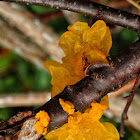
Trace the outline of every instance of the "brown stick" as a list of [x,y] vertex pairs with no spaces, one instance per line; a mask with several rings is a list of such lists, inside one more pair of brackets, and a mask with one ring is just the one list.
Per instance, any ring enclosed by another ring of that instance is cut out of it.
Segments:
[[89,0],[54,0],[22,0],[1,0],[3,1],[12,2],[16,2],[26,4],[30,4],[46,6],[54,7],[54,8],[66,10],[77,12],[85,15],[93,17],[97,19],[102,19],[107,22],[110,23],[122,26],[138,32],[139,34],[140,32],[140,16],[134,14],[119,10],[109,7],[103,5],[88,1]]
[[127,101],[127,103],[122,114],[122,119],[120,132],[120,136],[123,137],[124,135],[124,124],[125,120],[129,119],[128,118],[127,113],[133,99],[136,91],[140,84],[140,73],[137,78],[133,88],[130,94],[130,95],[125,98]]
[[[72,86],[68,86],[59,94],[53,98],[48,102],[44,105],[36,110],[34,111],[37,112],[40,110],[44,110],[49,114],[50,118],[50,123],[48,127],[48,132],[61,126],[65,123],[67,122],[67,114],[63,111],[61,106],[59,103],[59,98],[69,101],[74,104],[75,109],[80,111],[82,112],[88,107],[89,107],[93,99],[98,102],[99,102],[101,98],[111,91],[115,90],[114,89],[122,87],[125,82],[128,82],[128,79],[135,78],[139,72],[140,70],[140,52],[139,54],[140,49],[139,45],[140,41],[139,39],[133,46],[129,48],[129,50],[111,59],[114,67],[106,66],[96,74],[98,75],[93,76],[91,75],[86,77],[74,85]],[[102,96],[100,96],[99,92],[102,92]],[[98,65],[102,66],[100,63]]]
[[[58,128],[67,122],[68,117],[65,111],[64,112],[59,102],[59,98],[69,101],[73,104],[74,104],[75,109],[80,111],[83,112],[86,108],[90,106],[91,102],[94,100],[100,103],[100,99],[104,96],[109,92],[114,90],[114,89],[122,87],[124,83],[127,83],[129,79],[130,80],[134,79],[140,71],[140,52],[139,54],[140,48],[140,40],[139,40],[133,44],[127,51],[112,58],[113,67],[112,68],[109,64],[108,66],[103,63],[96,63],[96,68],[100,69],[101,70],[95,73],[97,74],[91,75],[90,75],[86,77],[74,85],[70,86],[68,86],[59,94],[53,98],[45,104],[33,112],[36,113],[41,110],[45,110],[49,115],[50,119],[50,122],[48,126],[48,132],[51,132],[50,131]],[[0,134],[4,134],[5,132],[9,132],[9,130],[0,130]],[[23,127],[22,132],[26,131]],[[98,94],[102,91],[102,95]],[[97,69],[93,69],[93,74],[95,70]],[[15,129],[15,125],[14,128],[9,128],[11,129]]]
[[[133,99],[133,102],[132,102],[128,112],[128,117],[129,117],[128,121],[125,122],[126,127],[129,126],[133,127],[134,129],[139,130],[140,128],[140,120],[139,118],[140,114],[139,107],[140,109],[140,104],[139,99],[140,101],[140,94],[139,96],[140,90],[138,90],[135,95]],[[105,110],[104,113],[104,115],[108,117],[114,119],[115,117],[117,122],[118,120],[121,124],[121,116],[123,111],[126,104],[126,100],[122,100],[123,95],[119,96],[117,96],[110,99],[109,100],[109,110]],[[129,94],[129,90],[127,93],[126,91],[124,95],[127,94]]]
[[[94,76],[90,75],[85,78],[76,84],[72,86],[67,86],[62,93],[52,99],[46,104],[34,112],[38,112],[38,110],[46,110],[48,113],[51,119],[49,126],[48,131],[55,129],[61,126],[65,123],[67,122],[67,116],[66,114],[62,109],[59,103],[59,98],[70,101],[74,104],[76,110],[80,110],[82,112],[85,108],[89,107],[89,106],[93,99],[99,102],[101,98],[109,92],[113,90],[122,86],[125,81],[126,83],[128,79],[131,80],[131,79],[136,77],[140,70],[140,56],[139,52],[140,46],[139,48],[140,41],[137,41],[134,46],[131,47],[128,52],[112,58],[112,62],[114,65],[114,67],[106,67],[105,71],[101,71]],[[68,9],[70,10],[83,12],[85,14],[90,16],[94,16],[99,19],[103,18],[105,21],[126,27],[130,29],[132,29],[138,32],[139,34],[140,30],[140,17],[136,15],[130,14],[126,12],[120,12],[107,7],[101,6],[97,4],[93,5],[86,1],[82,1],[80,4],[80,1],[76,1],[75,6],[74,5],[74,1],[65,0],[61,1],[57,1],[53,0],[55,1],[41,1],[41,5],[48,5],[53,6],[64,9]],[[29,2],[33,2],[31,3],[37,2],[38,5],[38,1],[32,1],[24,0],[26,1],[20,0],[16,0],[16,2],[20,2],[24,3]],[[102,92],[102,96],[99,95],[100,92]]]
[[[50,92],[46,91],[47,92],[43,91],[45,92],[36,92],[20,93],[14,93],[9,95],[5,94],[0,94],[0,107],[12,107],[23,106],[21,107],[26,106],[30,106],[41,105],[50,100],[51,96],[50,98]],[[114,97],[119,95],[128,90],[132,89],[132,88],[134,85],[135,80],[132,80],[132,81],[124,86],[120,89],[114,92],[108,93],[108,95],[109,99],[114,98]]]

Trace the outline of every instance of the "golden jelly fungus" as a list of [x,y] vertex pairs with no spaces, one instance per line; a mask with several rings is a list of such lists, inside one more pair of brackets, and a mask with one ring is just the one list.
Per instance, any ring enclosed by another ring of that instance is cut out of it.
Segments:
[[68,115],[72,115],[74,112],[75,111],[74,106],[71,102],[67,101],[64,102],[61,98],[59,98],[59,102],[63,109]]
[[35,130],[39,133],[43,135],[45,135],[47,132],[47,127],[49,123],[50,119],[50,118],[47,112],[43,111],[41,111],[37,113],[35,117],[37,120],[35,124]]
[[[57,130],[53,130],[44,137],[48,140],[119,140],[119,134],[117,130],[111,123],[105,122],[100,122],[99,119],[100,119],[102,115],[104,110],[108,108],[108,106],[103,103],[105,102],[99,103],[93,101],[89,110],[84,113],[78,112],[80,111],[75,112],[68,117],[68,123],[67,123],[58,129]],[[102,100],[107,100],[105,99],[104,99]]]
[[[52,97],[63,91],[64,88],[68,85],[72,85],[76,83],[85,77],[84,71],[87,66],[92,63],[99,62],[109,63],[108,62],[106,58],[108,55],[109,57],[109,51],[112,45],[112,40],[109,28],[106,25],[104,21],[100,20],[99,20],[93,24],[91,28],[89,27],[87,23],[79,22],[77,22],[73,25],[68,26],[68,31],[63,34],[60,39],[59,44],[60,46],[63,50],[66,56],[61,59],[63,63],[59,63],[51,60],[46,61],[44,65],[49,71],[52,77],[51,84],[53,85],[52,90]],[[68,79],[66,80],[63,79]]]
[[[66,56],[61,59],[63,63],[59,63],[51,60],[45,62],[45,66],[50,72],[52,77],[51,84],[53,85],[52,90],[52,97],[63,91],[64,88],[68,85],[72,85],[76,83],[85,77],[84,71],[91,63],[100,62],[108,63],[106,57],[109,56],[109,51],[112,45],[112,40],[109,28],[106,25],[104,21],[99,20],[90,28],[87,23],[78,22],[73,25],[68,26],[68,31],[63,34],[60,39],[59,44],[63,50]],[[58,99],[63,109],[68,115],[68,122],[58,129],[52,131],[44,137],[48,140],[119,140],[119,134],[117,130],[111,123],[105,122],[101,122],[99,121],[105,109],[108,109],[108,97],[106,96],[102,98],[100,103],[93,101],[91,104],[91,108],[86,109],[84,113],[78,112],[80,111],[75,112],[74,105],[66,100],[65,103],[62,99]],[[103,93],[99,93],[100,95]]]

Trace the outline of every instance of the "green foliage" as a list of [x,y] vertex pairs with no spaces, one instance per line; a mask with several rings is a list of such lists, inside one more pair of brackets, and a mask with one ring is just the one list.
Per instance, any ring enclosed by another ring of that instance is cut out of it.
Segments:
[[137,33],[133,31],[129,30],[125,28],[122,28],[119,33],[115,34],[112,36],[113,40],[113,44],[111,50],[110,49],[110,54],[116,54],[128,48],[138,37]]
[[3,72],[7,71],[8,68],[10,68],[11,64],[10,60],[11,62],[12,53],[8,53],[8,54],[2,57],[0,57],[0,74],[5,73]]
[[31,5],[27,6],[28,8],[36,13],[41,14],[53,12],[57,11],[56,10],[56,9],[48,7],[39,6],[35,5]]
[[9,119],[11,115],[11,113],[12,113],[10,108],[0,108],[0,119],[5,120]]
[[[18,73],[19,77],[23,84],[25,88],[29,90],[42,91],[49,88],[50,90],[51,85],[50,87],[50,82],[51,78],[50,74],[41,70],[36,68],[36,67],[29,63],[25,61],[20,58],[16,58],[16,68],[18,72],[17,75]],[[17,55],[16,57],[18,57]]]
[[0,78],[0,93],[13,92],[31,91],[42,91],[48,89],[50,90],[51,86],[50,82],[51,78],[50,74],[37,68],[28,62],[22,59],[18,56],[15,54],[10,52],[10,53],[5,56],[0,58],[0,69],[1,73]]
[[84,18],[86,17],[81,14],[78,14],[78,17],[81,22],[87,22],[86,18]]
[[61,17],[63,18],[59,18],[59,21],[58,19],[54,19],[47,24],[52,28],[53,28],[53,29],[60,37],[67,29],[68,23],[65,18]]

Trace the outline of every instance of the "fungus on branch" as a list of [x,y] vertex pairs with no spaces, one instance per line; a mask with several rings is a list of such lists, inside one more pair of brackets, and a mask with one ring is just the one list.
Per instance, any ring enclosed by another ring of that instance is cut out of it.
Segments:
[[[140,44],[140,40],[139,40],[133,44],[127,51],[112,58],[113,67],[104,71],[100,71],[99,75],[101,76],[96,78],[91,75],[88,76],[84,78],[80,81],[74,85],[70,86],[67,86],[61,93],[54,97],[48,102],[36,110],[35,111],[36,114],[39,110],[44,110],[48,113],[50,118],[50,122],[48,128],[48,132],[57,128],[58,128],[67,122],[68,117],[66,113],[63,110],[60,104],[59,103],[59,98],[61,98],[64,100],[69,101],[73,104],[74,104],[75,109],[80,111],[81,112],[82,112],[87,108],[89,107],[93,99],[94,100],[100,103],[101,98],[111,91],[112,91],[121,87],[126,83],[136,77],[140,70]],[[100,97],[99,93],[101,92],[103,93]]]
[[[71,102],[74,106],[75,110],[79,110],[80,112],[84,112],[84,110],[90,106],[93,100],[100,103],[101,98],[105,96],[109,92],[121,87],[125,83],[134,78],[135,78],[140,71],[140,40],[136,41],[127,51],[114,57],[108,57],[108,60],[114,65],[111,67],[106,67],[102,61],[102,63],[96,63],[96,68],[101,69],[94,76],[92,70],[95,72],[96,69],[92,69],[91,67],[89,75],[74,85],[65,87],[65,89],[59,94],[53,98],[43,106],[34,111],[35,115],[39,110],[44,110],[49,114],[50,120],[48,127],[48,132],[52,130],[56,129],[60,127],[68,121],[68,116],[61,106],[59,102],[60,98],[67,101]],[[79,0],[75,1],[66,0],[60,1],[47,1],[49,0],[43,1],[34,1],[24,0],[26,1],[20,0],[6,0],[11,1],[25,3],[34,4],[57,7],[62,9],[66,9],[82,13],[91,16],[95,17],[99,19],[102,18],[106,21],[112,23],[123,26],[136,31],[139,33],[140,31],[140,16],[135,15],[120,11],[107,7],[96,4],[93,6],[91,2],[85,1],[80,2]],[[5,133],[5,129],[1,129],[0,132]],[[10,128],[13,126],[8,126],[5,128]],[[79,8],[79,6],[82,7],[83,8]]]

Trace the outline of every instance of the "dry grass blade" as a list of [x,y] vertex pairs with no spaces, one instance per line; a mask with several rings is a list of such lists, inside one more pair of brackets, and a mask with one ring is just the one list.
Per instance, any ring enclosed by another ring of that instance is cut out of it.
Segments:
[[0,20],[0,29],[1,27],[0,34],[0,44],[1,44],[5,47],[13,51],[25,59],[29,61],[34,64],[40,68],[45,70],[44,66],[43,68],[43,63],[45,59],[46,55],[47,54],[40,50],[40,49],[37,45],[31,42],[28,42],[26,37],[25,37],[19,32],[12,28],[5,22],[1,19]]
[[20,93],[21,94],[15,93],[10,95],[2,94],[0,96],[0,107],[14,107],[23,106],[21,107],[26,106],[30,106],[41,105],[50,100],[51,96],[50,98],[50,92],[46,91],[42,92],[36,92]]
[[28,37],[29,37],[35,42],[46,52],[53,58],[55,58],[60,59],[63,55],[63,53],[61,49],[58,45],[58,41],[59,39],[58,37],[49,27],[45,26],[37,19],[31,14],[28,12],[23,8],[18,5],[13,3],[9,3],[1,2],[0,5],[0,16],[2,16],[11,26],[15,27],[22,32]]
[[126,0],[135,7],[140,10],[140,5],[133,0]]

